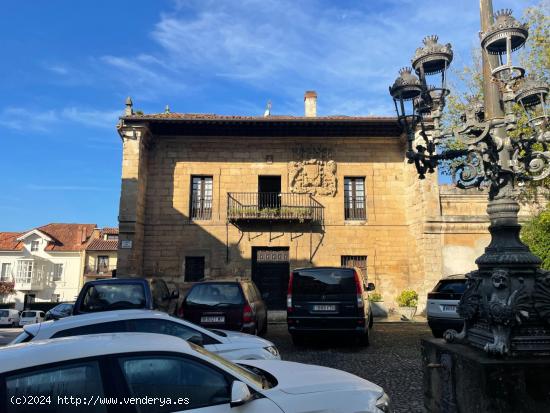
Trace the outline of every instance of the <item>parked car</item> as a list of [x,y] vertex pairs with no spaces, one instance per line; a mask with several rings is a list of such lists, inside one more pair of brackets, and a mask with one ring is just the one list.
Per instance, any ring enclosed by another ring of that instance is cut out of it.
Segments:
[[160,279],[156,279],[148,280],[144,278],[111,278],[86,282],[81,290],[73,307],[73,315],[121,309],[157,309],[169,313],[175,313],[176,302],[179,295],[178,291],[170,292],[164,280]]
[[72,303],[60,303],[46,312],[45,317],[45,321],[51,320],[55,320],[66,317],[72,315],[73,308],[74,304]]
[[456,312],[458,304],[466,287],[466,277],[462,274],[457,274],[441,279],[436,285],[432,291],[428,293],[427,308],[427,320],[434,337],[442,337],[445,330],[450,329],[461,331],[463,326],[463,320]]
[[225,281],[219,280],[196,283],[190,290],[182,303],[178,315],[184,319],[208,328],[214,328],[240,331],[256,335],[264,335],[267,331],[267,308],[256,285],[250,280],[243,279]]
[[359,268],[332,267],[318,267],[316,268],[302,268],[293,270],[290,276],[287,297],[287,319],[288,329],[295,344],[302,344],[307,335],[315,333],[329,333],[350,334],[356,336],[362,345],[369,345],[370,331],[373,325],[373,317],[367,292],[375,289],[374,284],[368,282]]
[[39,323],[43,321],[44,321],[45,314],[43,311],[35,310],[24,310],[23,312],[22,310],[20,317],[19,326],[23,326],[25,325]]
[[18,310],[12,309],[0,309],[0,325],[3,326],[7,326],[16,327],[19,325],[20,317],[20,313]]
[[261,338],[247,334],[237,332],[220,330],[208,330],[192,323],[169,315],[165,313],[151,310],[115,310],[68,317],[58,320],[25,326],[24,330],[11,344],[30,341],[54,338],[102,333],[129,332],[155,333],[178,337],[201,346],[228,359],[234,360],[243,359],[280,359],[279,352],[273,343]]
[[[81,403],[79,407],[53,404],[48,408],[53,411],[62,410],[136,412],[136,405],[124,405],[123,400],[146,400],[149,404],[139,404],[139,411],[160,413],[182,411],[217,413],[236,411],[243,413],[294,413],[306,411],[324,411],[334,413],[357,411],[373,413],[390,412],[389,399],[382,388],[368,381],[348,373],[330,368],[276,360],[248,360],[235,364],[194,344],[163,335],[138,333],[92,335],[31,342],[0,348],[0,381],[3,385],[0,395],[0,404],[2,411],[18,412],[29,411],[29,407],[10,404],[13,400],[25,400],[32,394],[32,400],[70,400]],[[120,401],[114,410],[100,401],[114,399]]]

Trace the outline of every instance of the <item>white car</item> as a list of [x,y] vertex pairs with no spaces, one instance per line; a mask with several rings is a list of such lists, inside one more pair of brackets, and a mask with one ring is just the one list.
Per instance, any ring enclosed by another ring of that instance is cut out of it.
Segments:
[[21,312],[19,323],[19,326],[23,326],[42,322],[44,320],[45,314],[43,311],[35,310],[25,310]]
[[167,412],[226,413],[279,413],[318,412],[345,413],[356,412],[369,413],[390,412],[389,400],[382,388],[366,380],[345,372],[329,368],[275,360],[240,361],[242,367],[191,343],[166,335],[136,333],[116,333],[73,337],[17,344],[0,349],[0,382],[4,384],[0,396],[0,405],[12,412],[29,411],[29,406],[22,403],[48,403],[48,411],[108,412],[107,403],[117,405],[116,411]]
[[66,317],[58,320],[49,321],[33,325],[25,326],[24,331],[11,344],[27,341],[80,335],[123,332],[138,332],[164,334],[178,337],[192,342],[199,345],[228,359],[236,360],[249,359],[280,359],[279,353],[275,345],[271,342],[256,336],[237,332],[221,330],[209,330],[185,320],[180,319],[162,312],[152,310],[137,309],[133,310],[120,310],[99,312]]
[[20,313],[18,310],[12,309],[0,309],[0,326],[5,326],[5,325],[13,327],[17,327],[19,324],[20,317]]

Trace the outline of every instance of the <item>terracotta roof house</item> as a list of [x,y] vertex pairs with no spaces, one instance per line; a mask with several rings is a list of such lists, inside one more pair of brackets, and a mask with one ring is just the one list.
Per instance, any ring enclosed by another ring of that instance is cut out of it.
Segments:
[[21,232],[0,232],[0,282],[13,283],[14,290],[12,294],[0,296],[0,304],[10,304],[19,309],[27,308],[34,303],[48,303],[74,300],[81,286],[82,273],[86,248],[96,228],[96,224],[62,223],[52,223]]
[[86,248],[86,253],[84,273],[84,282],[90,280],[101,278],[108,278],[116,275],[118,240],[118,228],[106,227],[100,229],[96,229],[95,233]]

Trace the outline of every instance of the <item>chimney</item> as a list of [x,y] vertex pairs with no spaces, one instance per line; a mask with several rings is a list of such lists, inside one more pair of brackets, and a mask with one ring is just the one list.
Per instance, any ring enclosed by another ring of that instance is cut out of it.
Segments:
[[316,117],[317,115],[316,107],[317,105],[317,93],[314,91],[306,91],[304,96],[305,108],[305,117]]

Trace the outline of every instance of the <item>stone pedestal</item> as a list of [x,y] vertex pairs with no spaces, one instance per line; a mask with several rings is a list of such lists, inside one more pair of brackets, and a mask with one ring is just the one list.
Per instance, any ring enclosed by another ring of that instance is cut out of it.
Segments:
[[550,358],[526,358],[500,359],[490,358],[482,351],[465,345],[445,343],[442,339],[422,340],[423,385],[424,403],[427,412],[450,413],[550,413]]

